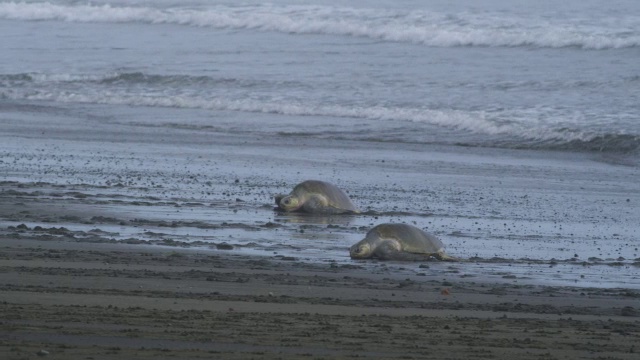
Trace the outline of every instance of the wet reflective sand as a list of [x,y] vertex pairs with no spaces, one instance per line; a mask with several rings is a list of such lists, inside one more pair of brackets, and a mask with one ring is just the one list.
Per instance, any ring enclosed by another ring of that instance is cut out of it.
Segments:
[[[181,139],[142,126],[122,140],[116,132],[99,136],[90,130],[36,134],[16,125],[0,147],[0,300],[3,304],[0,353],[14,359],[44,350],[66,358],[172,356],[202,358],[215,354],[226,358],[335,357],[442,357],[538,358],[551,350],[574,357],[632,358],[639,335],[640,258],[639,243],[640,194],[637,168],[594,154],[569,154],[356,142],[335,142],[313,139],[251,137],[186,130]],[[465,259],[461,263],[353,261],[347,250],[373,226],[383,222],[407,222],[439,235],[451,255]],[[346,190],[363,215],[315,216],[274,212],[272,195],[285,192],[304,179],[326,179]]]

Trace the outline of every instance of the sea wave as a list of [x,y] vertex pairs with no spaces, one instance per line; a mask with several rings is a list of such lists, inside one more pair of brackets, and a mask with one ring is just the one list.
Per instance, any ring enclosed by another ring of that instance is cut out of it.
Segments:
[[131,86],[135,85],[187,87],[207,86],[212,87],[219,86],[228,87],[233,86],[249,90],[258,87],[276,87],[280,86],[293,87],[301,87],[305,85],[301,82],[289,80],[283,81],[271,81],[256,79],[249,79],[230,77],[197,76],[189,75],[167,75],[139,72],[125,72],[116,71],[104,74],[83,74],[61,73],[38,73],[34,72],[10,74],[0,74],[0,88],[22,84],[46,84],[50,85],[70,83],[85,84],[96,84],[108,86]]
[[[513,121],[505,121],[495,114],[487,111],[465,111],[450,109],[406,108],[379,106],[356,106],[267,101],[252,99],[239,99],[219,97],[209,98],[187,95],[146,95],[122,93],[107,91],[97,94],[62,91],[31,90],[24,93],[6,91],[0,94],[0,98],[17,100],[116,105],[194,109],[269,114],[303,117],[321,117],[345,120],[343,129],[336,133],[334,125],[324,129],[313,126],[314,130],[307,133],[299,129],[297,135],[333,137],[345,139],[376,141],[427,142],[439,142],[470,146],[486,146],[518,148],[572,150],[583,151],[619,152],[625,153],[640,152],[640,134],[631,134],[604,128],[591,130],[554,123],[526,122],[530,114],[524,111],[518,122],[516,112],[509,113]],[[425,126],[478,136],[460,137],[454,135],[448,140],[440,139],[436,136],[424,136]],[[349,119],[360,119],[371,125],[369,133],[356,125],[350,134]],[[388,132],[382,132],[390,136],[381,136],[378,124],[391,124],[396,123],[397,137]],[[266,131],[270,126],[265,124],[259,131]]]
[[[266,88],[275,89],[283,87],[288,88],[303,88],[308,86],[305,82],[293,80],[269,80],[222,76],[171,74],[160,74],[140,72],[115,71],[102,74],[45,73],[30,72],[10,74],[0,74],[0,88],[18,84],[39,83],[45,84],[84,83],[92,83],[109,86],[114,85],[133,86],[137,85],[189,87],[206,86],[210,88],[219,87],[234,87],[247,90],[254,88]],[[443,85],[449,88],[460,88],[486,90],[526,90],[543,91],[572,90],[588,88],[619,87],[636,86],[640,81],[640,75],[630,75],[623,77],[606,78],[597,80],[565,79],[552,79],[517,81],[511,81],[507,80],[484,83],[470,82],[448,82]]]
[[477,46],[514,47],[520,46],[557,48],[570,47],[595,50],[640,47],[640,16],[630,15],[614,19],[602,19],[558,18],[554,20],[539,16],[531,18],[497,13],[469,13],[449,14],[417,10],[408,11],[379,9],[363,9],[323,6],[280,6],[272,5],[214,6],[195,9],[178,7],[165,8],[95,5],[88,4],[60,5],[47,2],[0,2],[0,19],[35,21],[49,20],[74,22],[171,24],[222,29],[248,29],[256,31],[270,31],[291,34],[319,34],[366,38],[394,42],[402,42],[441,47]]

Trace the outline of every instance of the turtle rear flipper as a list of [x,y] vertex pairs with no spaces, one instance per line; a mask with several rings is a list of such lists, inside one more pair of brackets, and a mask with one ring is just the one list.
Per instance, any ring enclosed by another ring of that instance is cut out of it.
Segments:
[[444,261],[456,262],[461,261],[462,261],[462,259],[455,257],[449,255],[443,252],[439,252],[433,255],[439,260]]

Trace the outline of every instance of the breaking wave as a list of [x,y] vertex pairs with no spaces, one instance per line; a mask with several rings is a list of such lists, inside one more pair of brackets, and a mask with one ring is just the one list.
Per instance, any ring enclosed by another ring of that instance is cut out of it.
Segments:
[[247,89],[254,87],[265,86],[293,86],[302,87],[303,83],[296,81],[284,81],[278,82],[227,77],[194,76],[188,75],[167,75],[149,74],[141,72],[114,72],[105,74],[76,74],[54,73],[34,73],[0,74],[0,88],[18,85],[23,85],[31,83],[93,83],[101,85],[116,85],[130,86],[137,85],[160,86],[172,86],[176,87],[191,86],[235,86]]
[[[285,80],[281,81],[218,76],[167,75],[139,72],[123,72],[115,71],[103,74],[38,73],[0,74],[0,87],[10,87],[18,85],[27,85],[31,83],[92,83],[100,85],[115,85],[132,86],[145,85],[149,86],[180,87],[205,86],[210,88],[215,87],[234,87],[248,89],[259,87],[266,88],[289,87],[304,88],[309,86],[304,82],[295,80]],[[451,82],[445,85],[454,88],[475,88],[481,90],[516,90],[523,89],[528,90],[545,91],[563,89],[567,91],[573,91],[584,88],[621,87],[635,86],[640,83],[640,75],[630,75],[625,77],[604,79],[596,81],[574,80],[547,80],[518,82],[514,81],[499,81],[479,84],[471,82]]]
[[[551,123],[527,122],[528,113],[522,114],[520,119],[508,122],[501,121],[500,116],[486,111],[465,111],[450,109],[407,108],[379,106],[357,106],[267,101],[251,99],[238,99],[219,97],[207,98],[190,95],[145,95],[108,92],[96,94],[32,90],[25,94],[0,94],[0,98],[10,98],[17,100],[136,106],[181,108],[283,115],[313,118],[318,117],[342,119],[346,126],[336,133],[334,128],[297,134],[304,136],[326,136],[355,140],[407,142],[438,142],[469,146],[491,146],[498,147],[631,153],[640,152],[640,134],[629,134],[607,129],[584,130]],[[467,134],[477,134],[459,143],[464,136],[449,136],[449,140],[429,133],[424,126]],[[376,124],[385,124],[397,123],[398,135],[383,137]],[[348,119],[359,119],[371,124],[370,130],[350,127]],[[270,126],[265,124],[259,131],[267,130]],[[252,128],[246,131],[257,130]]]
[[365,38],[394,42],[402,42],[441,47],[474,46],[514,47],[520,46],[557,48],[572,47],[595,50],[640,47],[640,16],[628,15],[620,17],[591,19],[573,18],[552,20],[544,17],[533,18],[495,13],[469,13],[449,14],[417,10],[410,11],[319,6],[285,6],[263,5],[227,6],[220,5],[201,8],[163,8],[96,5],[60,5],[48,2],[6,2],[0,4],[0,18],[5,19],[29,21],[41,21],[45,20],[74,22],[171,24],[222,29],[244,29],[292,34],[318,34]]

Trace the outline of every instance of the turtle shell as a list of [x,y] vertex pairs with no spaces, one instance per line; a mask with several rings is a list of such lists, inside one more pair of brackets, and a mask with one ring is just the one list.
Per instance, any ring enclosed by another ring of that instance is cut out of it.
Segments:
[[365,239],[395,239],[400,246],[400,251],[417,254],[435,254],[444,252],[444,246],[441,240],[435,236],[424,231],[414,226],[406,224],[397,224],[388,223],[378,225],[370,230],[367,234]]
[[297,185],[293,190],[291,194],[303,199],[315,194],[323,196],[328,202],[329,207],[357,212],[358,210],[346,193],[336,186],[327,182],[315,180],[307,180]]

